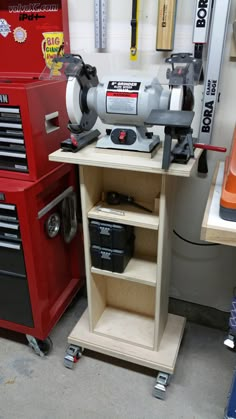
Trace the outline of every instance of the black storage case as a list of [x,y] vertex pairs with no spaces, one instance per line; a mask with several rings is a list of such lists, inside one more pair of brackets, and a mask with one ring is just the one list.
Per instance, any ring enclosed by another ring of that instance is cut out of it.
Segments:
[[111,249],[98,246],[94,245],[91,246],[91,254],[92,266],[101,269],[119,273],[123,273],[129,261],[133,254],[134,246],[134,239],[132,239],[128,242],[123,250]]
[[124,250],[125,247],[128,241],[133,240],[134,234],[134,230],[132,226],[126,225],[117,224],[105,222],[101,222],[96,220],[90,220],[89,227],[91,245],[95,245],[109,249]]

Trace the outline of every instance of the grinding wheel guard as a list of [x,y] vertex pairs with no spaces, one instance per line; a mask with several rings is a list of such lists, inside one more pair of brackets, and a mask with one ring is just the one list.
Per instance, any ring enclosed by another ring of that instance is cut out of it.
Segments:
[[[63,63],[60,79],[67,79],[66,100],[67,111],[69,118],[69,122],[68,127],[71,132],[76,133],[80,133],[84,131],[90,131],[96,123],[97,115],[95,111],[88,109],[87,104],[87,93],[90,88],[98,86],[98,80],[96,67],[84,63],[83,59],[80,55],[66,54],[63,56],[58,56],[53,59],[56,66],[59,62]],[[53,65],[50,72],[46,71],[41,74],[40,78],[43,79],[58,79],[58,76],[54,76]]]

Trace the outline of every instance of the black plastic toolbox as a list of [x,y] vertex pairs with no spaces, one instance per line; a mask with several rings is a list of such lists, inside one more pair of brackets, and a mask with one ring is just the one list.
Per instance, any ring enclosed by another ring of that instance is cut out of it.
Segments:
[[130,259],[133,255],[134,247],[134,239],[131,239],[126,245],[123,250],[113,249],[106,248],[94,245],[91,246],[91,256],[92,266],[101,269],[119,273],[123,273]]
[[109,249],[124,250],[128,241],[133,240],[134,234],[134,229],[132,226],[112,223],[106,222],[102,222],[95,220],[90,220],[89,226],[90,238],[91,245],[95,245]]

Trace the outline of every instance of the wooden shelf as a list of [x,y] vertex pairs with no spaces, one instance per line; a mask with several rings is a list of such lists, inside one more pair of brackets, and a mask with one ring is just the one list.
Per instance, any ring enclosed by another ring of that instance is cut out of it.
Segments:
[[150,317],[139,314],[126,311],[111,307],[106,307],[94,330],[95,333],[106,336],[111,337],[115,339],[123,341],[146,348],[153,348],[154,330],[154,319]]
[[[112,206],[100,200],[88,213],[88,218],[100,220],[110,222],[119,222],[123,224],[139,227],[141,227],[153,230],[158,230],[159,226],[159,217],[157,214],[145,212],[144,210],[127,205]],[[142,205],[148,207],[147,203],[139,203]],[[98,209],[101,208],[105,210],[105,212]]]
[[137,346],[115,339],[92,332],[89,329],[88,309],[87,309],[70,334],[68,338],[69,344],[72,344],[111,356],[161,371],[167,372],[173,374],[180,345],[185,325],[185,319],[181,317],[170,314],[168,316],[166,327],[158,351]]
[[224,162],[218,162],[214,173],[207,203],[202,224],[201,233],[201,239],[209,242],[220,243],[225,245],[236,246],[236,223],[232,221],[228,221],[221,218],[219,214],[221,193],[224,175]]
[[202,152],[202,150],[198,149],[194,150],[194,156],[196,157],[190,159],[187,164],[172,163],[168,171],[164,171],[162,168],[162,164],[163,148],[160,149],[153,158],[143,158],[137,151],[137,156],[130,155],[128,150],[126,155],[119,153],[119,150],[114,150],[114,153],[108,154],[106,152],[102,153],[100,149],[98,153],[95,145],[91,144],[78,152],[74,153],[65,152],[59,149],[49,155],[49,160],[54,161],[88,166],[105,167],[126,170],[150,173],[155,173],[172,175],[184,177],[189,177],[191,174],[198,159]]
[[117,278],[143,284],[155,287],[156,285],[157,266],[156,261],[152,260],[148,260],[134,257],[129,262],[124,272],[122,273],[118,273],[100,269],[93,267],[91,268],[91,272],[97,274],[110,277]]

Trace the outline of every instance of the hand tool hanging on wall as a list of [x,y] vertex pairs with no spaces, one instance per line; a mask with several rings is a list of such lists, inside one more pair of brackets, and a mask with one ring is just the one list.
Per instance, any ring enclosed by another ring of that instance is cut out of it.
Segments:
[[133,62],[134,61],[137,59],[137,55],[138,35],[138,20],[139,4],[139,0],[132,0],[132,9],[131,28],[131,41],[130,54],[130,58]]
[[175,24],[176,18],[177,0],[158,0],[158,11],[157,26],[156,49],[158,51],[169,51],[173,50],[174,46],[174,40]]
[[[211,20],[211,25],[207,59],[204,89],[203,100],[203,106],[201,115],[200,128],[198,137],[199,141],[207,144],[211,143],[214,117],[216,105],[219,100],[219,85],[226,34],[231,0],[215,0],[213,6]],[[194,40],[206,40],[208,16],[207,7],[209,6],[209,2],[199,0],[198,2],[196,21],[200,27],[194,29]],[[202,173],[206,173],[208,172],[206,151],[204,151],[199,160],[198,172]],[[205,29],[201,36],[199,30],[201,25]],[[197,38],[197,32],[199,37]]]
[[100,50],[101,49],[106,49],[107,31],[107,0],[94,0],[94,13],[95,35],[95,48]]

